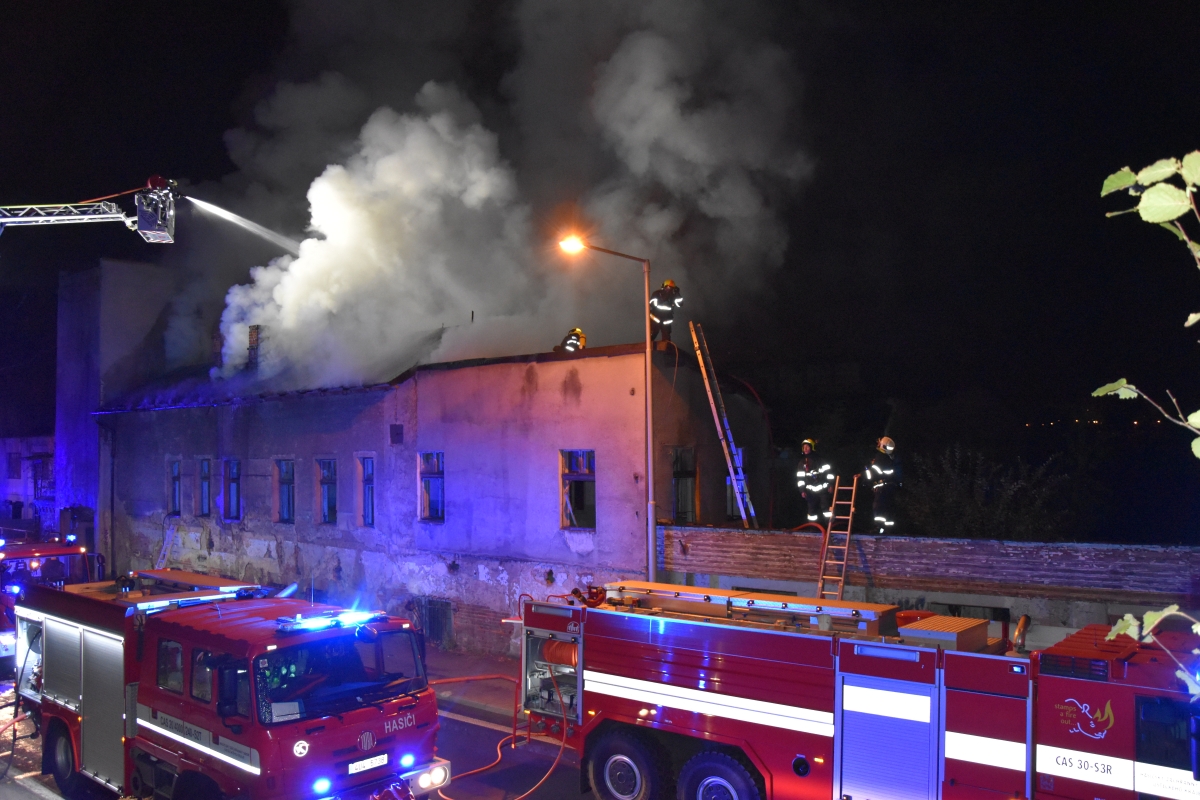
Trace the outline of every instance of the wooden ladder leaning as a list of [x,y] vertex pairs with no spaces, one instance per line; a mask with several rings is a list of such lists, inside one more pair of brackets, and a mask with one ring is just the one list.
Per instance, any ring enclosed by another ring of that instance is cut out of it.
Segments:
[[738,508],[745,528],[759,528],[749,493],[744,470],[742,453],[735,444],[715,371],[702,327],[698,324],[689,321],[689,326],[697,358],[710,404],[718,436],[723,452]]
[[822,542],[817,592],[817,598],[842,600],[845,582],[851,535],[851,523],[855,506],[858,478],[856,473],[849,485],[844,485],[840,476],[835,478],[830,518]]

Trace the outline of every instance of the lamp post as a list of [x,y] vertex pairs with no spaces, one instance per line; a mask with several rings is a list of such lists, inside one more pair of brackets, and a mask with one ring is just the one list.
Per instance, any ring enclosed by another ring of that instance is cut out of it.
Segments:
[[654,495],[653,407],[652,402],[652,347],[649,315],[650,281],[650,261],[646,259],[592,245],[577,236],[568,236],[560,242],[560,247],[569,254],[577,254],[586,249],[641,263],[644,281],[644,303],[642,309],[645,327],[645,360],[644,383],[646,437],[646,467],[645,472],[647,504],[646,513],[647,579],[653,583],[657,579],[657,562],[656,507]]

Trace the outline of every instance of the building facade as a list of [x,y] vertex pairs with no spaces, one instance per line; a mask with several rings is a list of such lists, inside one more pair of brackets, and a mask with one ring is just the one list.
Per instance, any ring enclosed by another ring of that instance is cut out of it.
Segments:
[[[510,652],[510,632],[501,623],[524,592],[538,597],[646,573],[644,353],[641,344],[589,349],[577,354],[542,354],[421,366],[380,386],[183,401],[168,394],[100,409],[94,419],[112,442],[111,458],[100,466],[102,487],[111,476],[111,493],[100,516],[114,521],[98,543],[118,570],[152,567],[165,553],[167,565],[271,584],[297,583],[315,598],[418,616],[434,639],[483,651]],[[702,380],[692,357],[660,343],[655,356],[655,495],[660,521],[728,526],[731,507],[726,466]],[[766,496],[767,430],[759,407],[746,397],[728,391],[726,401],[738,445],[744,448],[752,495],[761,506]]]

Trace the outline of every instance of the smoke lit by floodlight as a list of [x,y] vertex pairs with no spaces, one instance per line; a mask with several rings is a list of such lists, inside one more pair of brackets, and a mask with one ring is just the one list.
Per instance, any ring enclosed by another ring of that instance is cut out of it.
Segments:
[[573,235],[567,237],[560,241],[560,246],[567,254],[577,254],[586,248],[585,242],[579,236]]

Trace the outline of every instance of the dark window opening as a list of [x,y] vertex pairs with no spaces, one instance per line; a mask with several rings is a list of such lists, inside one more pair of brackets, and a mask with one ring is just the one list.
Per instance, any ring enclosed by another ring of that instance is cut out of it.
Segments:
[[203,458],[200,462],[200,483],[199,516],[209,516],[211,513],[211,461]]
[[277,460],[279,495],[278,494],[279,505],[278,521],[284,523],[293,523],[295,519],[295,482],[294,461],[290,460]]
[[453,616],[452,601],[421,596],[416,598],[417,611],[419,618],[419,623],[422,628],[427,642],[445,648],[454,647]]
[[20,453],[16,452],[11,452],[7,454],[7,475],[9,480],[19,480],[22,476],[21,466],[22,458]]
[[361,460],[362,472],[362,502],[363,506],[362,517],[362,525],[370,527],[374,525],[375,480],[374,469],[374,458],[364,456]]
[[562,476],[562,526],[569,528],[596,529],[595,455],[593,450],[565,450],[561,452]]
[[444,490],[444,452],[427,452],[420,454],[420,519],[430,521],[444,521],[445,517]]
[[227,460],[225,464],[225,518],[230,519],[240,519],[240,460]]
[[318,463],[320,473],[321,517],[323,523],[332,524],[337,523],[337,477],[336,460],[330,459],[320,459]]
[[173,516],[179,516],[181,512],[181,463],[178,461],[171,461],[171,485],[170,514]]
[[676,524],[696,523],[697,519],[696,498],[696,468],[694,447],[671,447],[672,475],[673,473],[672,492],[673,509],[672,518]]

